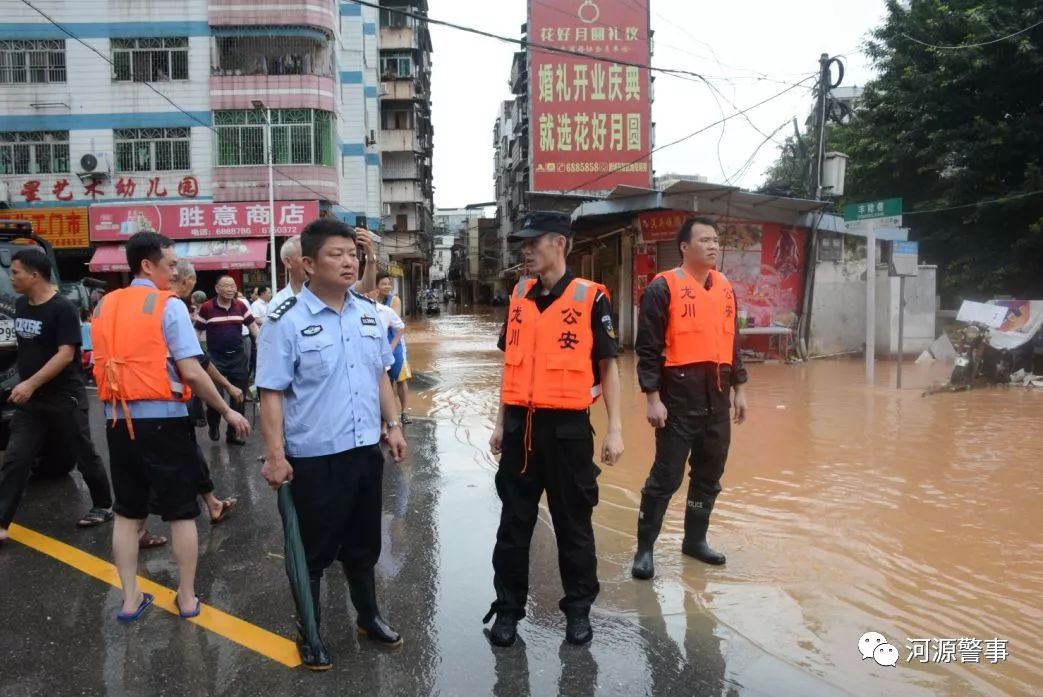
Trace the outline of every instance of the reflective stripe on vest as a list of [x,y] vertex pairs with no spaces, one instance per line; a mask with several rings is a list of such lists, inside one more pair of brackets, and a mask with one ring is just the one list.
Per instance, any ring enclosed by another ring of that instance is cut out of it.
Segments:
[[667,282],[670,292],[670,302],[666,332],[665,365],[671,367],[707,362],[722,365],[730,365],[733,359],[736,315],[736,302],[733,289],[726,277],[715,271],[709,271],[712,282],[709,290],[695,280],[687,271],[680,267],[657,275]]
[[521,283],[513,295],[508,311],[502,396],[504,404],[534,408],[585,410],[600,396],[600,385],[596,385],[593,367],[594,339],[591,322],[597,291],[604,292],[599,284],[575,278],[568,289],[541,314],[535,302],[527,297],[537,280]]

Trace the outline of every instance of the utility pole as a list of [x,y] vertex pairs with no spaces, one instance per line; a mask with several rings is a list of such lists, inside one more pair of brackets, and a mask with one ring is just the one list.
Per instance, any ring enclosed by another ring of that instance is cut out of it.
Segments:
[[822,201],[822,170],[825,147],[826,112],[831,86],[830,67],[832,60],[828,54],[822,53],[819,60],[820,68],[817,96],[814,118],[814,123],[818,136],[818,146],[811,164],[809,187],[809,192],[813,193],[815,200]]

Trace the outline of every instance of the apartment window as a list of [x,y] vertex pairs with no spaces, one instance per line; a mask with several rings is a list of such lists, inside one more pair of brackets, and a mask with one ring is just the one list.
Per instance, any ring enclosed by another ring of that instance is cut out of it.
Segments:
[[32,174],[65,173],[70,171],[69,160],[69,131],[32,131],[30,132],[8,132],[0,133],[0,174]]
[[[385,8],[380,10],[380,26],[394,28],[410,27],[414,26],[415,19],[395,10]],[[395,9],[407,12],[417,13],[418,8],[412,7],[402,7]]]
[[166,38],[112,39],[112,43],[115,81],[151,82],[188,79],[188,37]]
[[382,130],[411,130],[413,127],[412,110],[382,110]]
[[[334,134],[333,115],[329,112],[314,110],[271,110],[273,162],[277,165],[302,164],[333,166]],[[265,112],[250,110],[246,111],[219,111],[214,113],[214,121],[217,132],[218,166],[267,165],[264,146]]]
[[190,128],[150,128],[148,129],[115,129],[114,134],[117,172],[135,172],[185,170],[190,170]]
[[407,77],[412,77],[413,73],[413,59],[411,53],[391,53],[381,56],[381,76],[384,78]]
[[51,83],[66,83],[65,40],[1,40],[0,45],[0,84]]

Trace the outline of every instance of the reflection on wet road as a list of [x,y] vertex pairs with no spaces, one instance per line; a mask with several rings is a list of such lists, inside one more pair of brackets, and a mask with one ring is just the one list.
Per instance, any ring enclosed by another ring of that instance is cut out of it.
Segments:
[[[623,358],[626,454],[621,465],[603,471],[601,502],[595,516],[603,591],[596,608],[600,622],[596,646],[609,645],[638,662],[645,653],[649,693],[665,695],[697,678],[723,689],[775,689],[795,674],[820,677],[834,688],[859,693],[1037,693],[1043,686],[1043,650],[1037,638],[1043,623],[1043,514],[1041,510],[1043,446],[1037,430],[1043,414],[1043,394],[1012,388],[922,398],[921,392],[943,368],[906,367],[906,388],[898,392],[887,364],[878,367],[879,386],[865,388],[859,361],[751,366],[752,420],[737,429],[711,534],[730,561],[723,569],[710,569],[678,554],[684,524],[681,496],[676,497],[657,547],[657,580],[643,585],[629,579],[637,504],[654,449],[630,353]],[[411,326],[410,353],[415,367],[439,380],[413,410],[426,409],[436,423],[436,445],[443,475],[497,467],[486,446],[497,406],[501,358],[494,345],[502,314],[450,315]],[[908,639],[1007,638],[1010,658],[999,664],[906,663]],[[534,565],[549,572],[533,585],[538,608],[524,630],[531,651],[536,625],[556,625],[557,580],[552,548],[537,546]],[[902,651],[898,669],[862,662],[856,646],[859,635],[878,630]],[[446,522],[460,515],[459,528],[468,528],[466,510],[441,514],[442,538],[491,552],[493,530],[472,531],[467,541],[446,533]],[[493,591],[475,584],[476,602],[481,607]],[[482,506],[497,508],[489,479]],[[595,426],[602,431],[604,412],[595,407]],[[448,551],[442,566],[457,564],[456,553]]]
[[[498,402],[502,357],[494,347],[503,310],[497,313],[455,314],[409,324],[410,363],[419,374],[410,408],[417,421],[405,429],[413,452],[405,463],[385,466],[383,551],[377,571],[383,614],[405,637],[405,646],[389,653],[358,639],[340,569],[330,568],[323,587],[323,627],[335,668],[323,676],[288,669],[217,634],[159,612],[126,629],[114,621],[120,594],[109,586],[15,541],[0,549],[0,694],[179,695],[569,695],[937,695],[1043,693],[1043,656],[1038,635],[1043,623],[1043,514],[1041,510],[1043,393],[1012,389],[920,397],[923,386],[940,376],[931,369],[907,367],[905,391],[890,389],[887,365],[878,367],[879,386],[866,390],[858,362],[824,362],[803,366],[751,365],[751,420],[737,429],[711,532],[713,544],[728,554],[728,566],[711,568],[681,556],[682,500],[675,499],[657,546],[657,578],[640,583],[629,578],[639,493],[654,453],[630,354],[623,357],[626,453],[621,464],[604,470],[595,518],[602,592],[593,610],[595,641],[583,649],[565,645],[556,549],[545,511],[533,539],[531,599],[518,646],[493,651],[483,634],[481,620],[493,598],[491,556],[500,509],[492,480],[497,465],[487,446]],[[207,441],[204,428],[198,432],[220,493],[240,497],[234,518],[217,527],[201,521],[198,591],[207,604],[268,631],[292,638],[293,612],[283,569],[281,528],[273,494],[258,474],[259,436],[240,450]],[[32,484],[18,515],[18,524],[110,561],[110,528],[77,531],[71,523],[89,504],[79,476]],[[907,663],[908,639],[1008,639],[1009,659],[998,664]],[[861,660],[856,643],[866,631],[880,632],[903,652],[897,668]],[[142,553],[141,574],[169,588],[177,584],[168,549]],[[105,458],[102,413],[93,404],[92,434]],[[593,422],[603,433],[604,409],[597,405]],[[164,534],[166,526],[152,518],[149,528]]]

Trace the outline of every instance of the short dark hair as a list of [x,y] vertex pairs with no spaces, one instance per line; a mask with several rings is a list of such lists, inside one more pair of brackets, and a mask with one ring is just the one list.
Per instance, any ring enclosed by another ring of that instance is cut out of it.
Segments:
[[703,225],[713,228],[719,235],[719,229],[716,220],[707,216],[693,216],[686,219],[679,229],[677,235],[677,243],[679,251],[682,244],[691,244],[691,234],[692,230],[695,225]]
[[377,274],[376,279],[376,283],[380,284],[379,283],[386,278],[390,280],[391,276],[390,273],[386,271],[382,271]]
[[52,276],[52,264],[46,253],[36,247],[30,247],[25,249],[20,250],[13,255],[12,261],[17,261],[29,270],[38,273],[45,281],[50,281]]
[[340,237],[350,239],[357,243],[357,237],[353,228],[337,218],[328,217],[314,220],[305,227],[301,234],[301,245],[302,255],[314,260],[329,237]]
[[125,248],[126,256],[131,273],[135,275],[140,274],[143,261],[147,259],[153,263],[158,263],[163,256],[165,250],[174,246],[173,241],[165,236],[154,232],[138,232],[129,238]]

